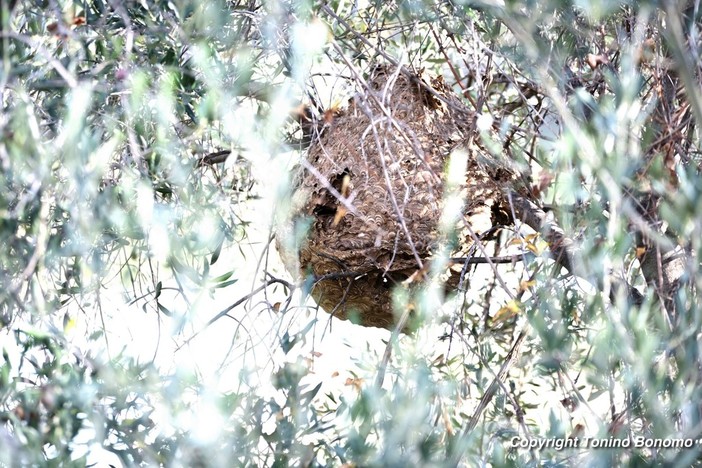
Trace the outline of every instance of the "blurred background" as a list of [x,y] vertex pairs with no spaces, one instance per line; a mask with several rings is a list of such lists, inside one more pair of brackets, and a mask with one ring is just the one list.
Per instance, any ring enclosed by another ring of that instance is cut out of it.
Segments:
[[[0,0],[0,282],[0,465],[9,466],[364,466],[691,465],[699,458],[702,433],[702,356],[698,340],[702,318],[700,130],[702,107],[699,1],[355,1],[42,0],[27,2]],[[361,93],[377,64],[426,78],[442,76],[446,88],[467,110],[481,158],[500,160],[524,175],[520,189],[533,203],[479,249],[480,262],[465,261],[457,293],[447,295],[431,281],[425,287],[395,288],[395,316],[411,308],[416,317],[412,333],[368,327],[332,317],[309,298],[310,279],[284,268],[273,237],[297,211],[294,175],[304,168],[310,139]],[[532,449],[512,446],[514,440],[585,438],[694,440],[690,448]]]

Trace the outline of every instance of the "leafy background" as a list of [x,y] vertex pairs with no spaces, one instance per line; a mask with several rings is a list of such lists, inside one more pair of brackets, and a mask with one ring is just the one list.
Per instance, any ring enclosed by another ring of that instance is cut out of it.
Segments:
[[[543,2],[381,2],[89,0],[2,1],[0,96],[0,241],[0,345],[0,463],[7,465],[327,466],[521,465],[688,465],[700,456],[697,442],[690,450],[512,448],[512,437],[700,438],[700,236],[702,215],[700,165],[700,19],[698,2],[547,1]],[[290,211],[290,171],[303,152],[292,112],[302,101],[332,109],[354,92],[354,83],[379,62],[397,63],[443,76],[483,120],[482,144],[531,172],[535,195],[573,242],[574,277],[548,257],[549,243],[536,233],[517,227],[489,246],[498,255],[529,251],[520,261],[491,270],[478,265],[470,271],[470,287],[451,300],[430,289],[413,299],[427,321],[413,336],[360,328],[319,313],[280,265],[271,238],[275,221]]]

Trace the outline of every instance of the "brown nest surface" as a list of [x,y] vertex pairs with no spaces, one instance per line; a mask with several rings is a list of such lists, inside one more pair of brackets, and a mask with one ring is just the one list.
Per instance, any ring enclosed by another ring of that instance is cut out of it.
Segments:
[[[467,252],[471,243],[470,229],[479,235],[488,231],[505,214],[502,208],[502,185],[511,177],[510,172],[486,163],[473,146],[473,116],[438,77],[427,83],[417,76],[408,76],[391,67],[378,66],[369,78],[363,90],[349,101],[348,108],[338,112],[317,131],[295,182],[295,198],[298,202],[291,222],[309,226],[305,239],[294,252],[284,251],[282,256],[288,269],[310,279],[311,295],[324,310],[339,318],[353,320],[362,325],[390,328],[395,324],[391,292],[396,285],[411,282],[424,267],[425,271],[441,240],[439,228],[443,205],[445,171],[451,153],[460,147],[469,154],[465,180],[459,189],[465,203],[455,255]],[[278,238],[279,249],[289,245]]]

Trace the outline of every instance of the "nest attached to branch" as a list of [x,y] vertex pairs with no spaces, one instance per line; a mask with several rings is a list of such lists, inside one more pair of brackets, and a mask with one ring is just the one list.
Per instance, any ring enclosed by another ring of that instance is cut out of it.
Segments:
[[[478,236],[507,219],[501,188],[514,176],[509,170],[484,162],[484,155],[479,156],[474,144],[473,115],[450,91],[440,77],[431,80],[430,85],[417,76],[408,76],[388,66],[377,66],[367,81],[363,91],[352,98],[347,108],[328,119],[313,140],[295,182],[293,223],[307,220],[309,227],[306,238],[295,253],[288,250],[278,237],[278,246],[288,270],[310,279],[311,295],[324,310],[339,318],[352,319],[361,325],[390,328],[395,324],[391,291],[395,285],[412,282],[419,272],[425,271],[441,240],[440,230],[447,164],[453,151],[461,148],[469,154],[464,183],[459,188],[464,200],[464,221],[460,227],[456,255],[466,254],[472,243],[471,229]],[[447,281],[454,286],[458,282],[455,278]]]

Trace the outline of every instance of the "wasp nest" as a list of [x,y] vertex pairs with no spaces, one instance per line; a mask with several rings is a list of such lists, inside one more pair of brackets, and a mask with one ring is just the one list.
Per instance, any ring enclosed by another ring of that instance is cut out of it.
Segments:
[[[431,79],[430,85],[416,76],[406,76],[389,67],[378,67],[370,76],[363,91],[350,100],[348,107],[327,121],[313,140],[295,182],[296,206],[292,222],[309,227],[305,239],[294,252],[285,251],[285,242],[278,238],[278,245],[287,268],[310,279],[311,295],[324,310],[341,319],[351,318],[362,325],[391,328],[395,321],[391,297],[392,288],[412,277],[429,263],[440,239],[439,227],[443,204],[445,172],[449,157],[454,150],[463,148],[469,155],[465,181],[459,189],[464,197],[464,218],[467,226],[459,237],[465,242],[456,249],[465,251],[471,242],[470,229],[479,234],[491,229],[499,212],[503,179],[510,177],[508,172],[485,164],[471,148],[472,115],[444,84],[441,78]],[[292,232],[290,225],[283,231]]]

